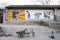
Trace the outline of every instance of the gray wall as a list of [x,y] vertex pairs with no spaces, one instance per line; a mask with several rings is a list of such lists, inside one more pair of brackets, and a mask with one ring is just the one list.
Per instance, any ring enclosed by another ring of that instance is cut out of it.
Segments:
[[57,8],[55,11],[56,18],[57,19],[55,20],[60,22],[60,9],[58,10]]

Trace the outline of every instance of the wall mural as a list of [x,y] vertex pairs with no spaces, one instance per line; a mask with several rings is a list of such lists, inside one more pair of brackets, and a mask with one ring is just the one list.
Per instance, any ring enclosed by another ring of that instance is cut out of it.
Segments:
[[47,19],[54,19],[53,11],[51,10],[9,10],[8,13],[8,20],[39,20],[44,19],[42,20]]
[[53,12],[52,10],[26,10],[26,14],[24,15],[28,16],[26,18],[28,21],[29,19],[34,20],[39,20],[44,19],[42,20],[46,19],[44,20],[48,19],[52,19],[53,21],[54,17]]

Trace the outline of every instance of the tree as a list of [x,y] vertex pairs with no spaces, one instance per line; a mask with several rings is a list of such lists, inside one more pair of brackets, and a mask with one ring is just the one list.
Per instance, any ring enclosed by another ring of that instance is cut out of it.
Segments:
[[6,7],[9,3],[5,1],[1,2],[0,1],[0,6],[1,4],[0,8],[5,8],[5,5]]
[[45,5],[50,5],[51,1],[52,0],[45,0]]
[[52,0],[35,0],[31,1],[35,4],[39,4],[38,3],[42,5],[50,5],[50,4]]

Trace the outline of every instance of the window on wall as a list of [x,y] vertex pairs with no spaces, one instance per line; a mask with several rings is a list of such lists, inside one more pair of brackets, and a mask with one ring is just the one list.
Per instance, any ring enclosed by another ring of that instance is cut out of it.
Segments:
[[16,10],[14,10],[12,14],[13,14],[12,18],[14,19],[12,20],[17,20],[18,15],[18,11]]

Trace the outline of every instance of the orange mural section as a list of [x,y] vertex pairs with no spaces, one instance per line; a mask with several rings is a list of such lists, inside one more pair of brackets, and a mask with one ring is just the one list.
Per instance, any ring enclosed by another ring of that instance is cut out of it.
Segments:
[[18,10],[18,20],[25,20],[25,10]]
[[8,13],[8,20],[12,20],[12,10],[9,10]]

